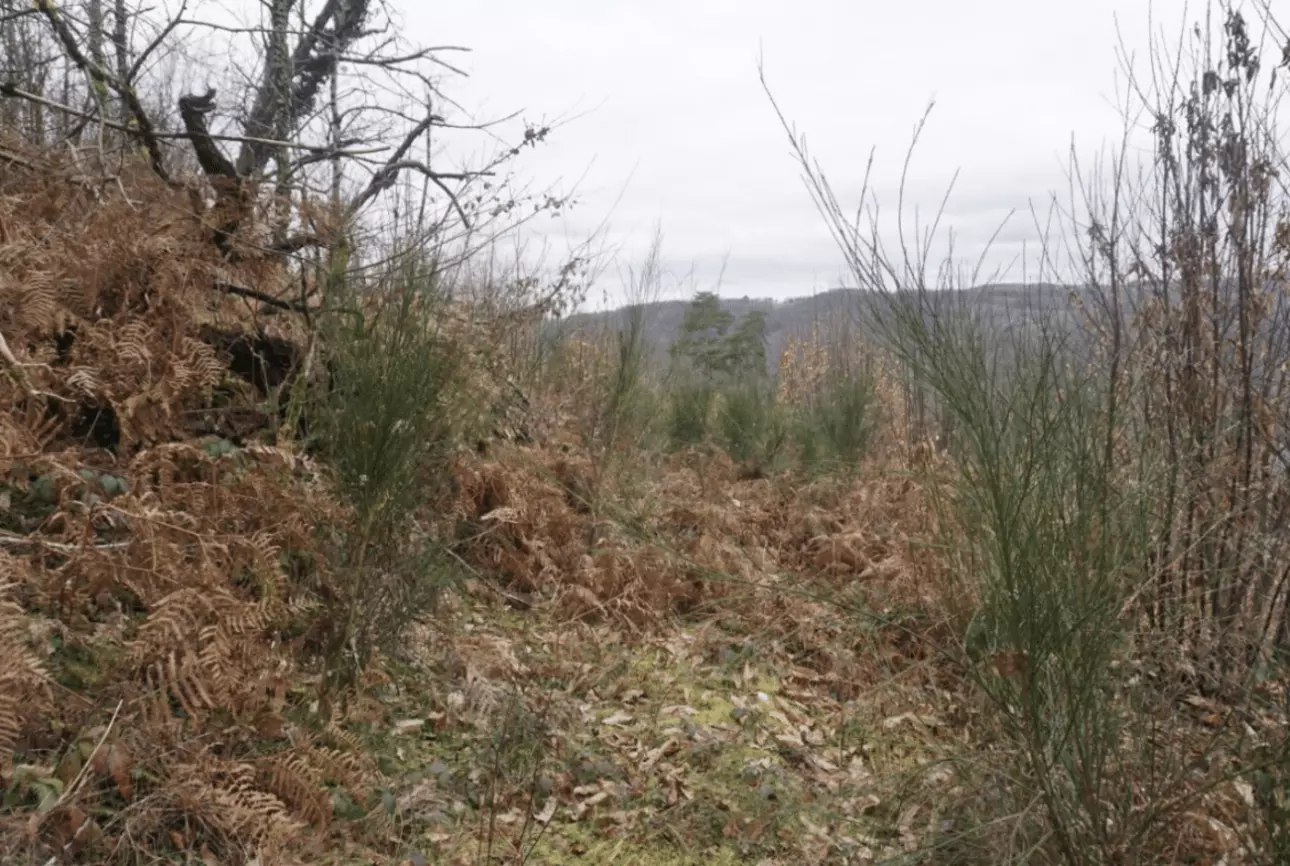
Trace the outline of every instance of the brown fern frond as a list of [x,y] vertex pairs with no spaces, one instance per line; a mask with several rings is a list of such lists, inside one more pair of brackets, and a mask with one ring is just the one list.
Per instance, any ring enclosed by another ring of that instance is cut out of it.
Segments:
[[[357,736],[332,720],[323,728],[322,735],[333,742],[350,750],[355,753],[362,753],[364,749],[364,744]],[[357,772],[361,772],[356,765],[352,768]]]
[[[215,279],[277,291],[288,277],[280,262],[223,262],[183,195],[147,178],[129,189],[133,204],[111,190],[96,198],[34,172],[27,179],[5,174],[0,209],[0,325],[42,400],[0,376],[0,455],[22,469],[2,479],[17,519],[5,529],[15,537],[0,552],[0,623],[0,766],[14,761],[51,766],[83,745],[73,733],[103,725],[102,706],[120,704],[111,739],[88,762],[98,783],[79,786],[77,800],[45,821],[47,830],[73,807],[90,816],[116,811],[113,833],[151,851],[208,846],[224,862],[239,862],[299,839],[306,821],[324,828],[332,815],[327,784],[350,785],[357,793],[371,774],[355,750],[362,745],[343,734],[291,743],[285,705],[301,682],[282,627],[307,625],[320,606],[318,590],[330,577],[313,527],[345,512],[325,488],[326,469],[288,449],[255,444],[258,435],[276,436],[276,424],[255,388],[224,387],[239,374],[209,334],[260,333],[298,345],[305,335],[298,319],[257,320],[243,300],[211,289]],[[40,634],[52,616],[66,646],[92,651],[92,670],[63,668],[71,654],[58,655],[59,677],[73,672],[80,682],[53,702]],[[128,855],[85,849],[75,856],[122,863]],[[301,554],[308,567],[284,567],[284,551]],[[253,444],[231,452],[222,446],[231,440]],[[225,418],[244,416],[251,427],[232,426]],[[72,837],[91,822],[70,821]]]
[[204,342],[186,336],[182,338],[178,355],[183,361],[183,365],[176,365],[191,373],[191,386],[203,388],[213,388],[222,381],[227,368],[220,360],[214,349]]
[[12,691],[10,683],[0,681],[0,779],[7,781],[12,773],[13,749],[21,733],[21,724],[19,715],[20,697]]
[[317,828],[325,828],[330,822],[332,809],[330,799],[319,775],[300,754],[287,754],[264,759],[259,762],[260,780],[264,787],[290,807],[303,819]]
[[155,794],[156,806],[148,812],[135,815],[127,824],[128,831],[146,837],[164,829],[157,821],[170,813],[172,817],[166,823],[192,824],[200,828],[216,847],[230,854],[240,854],[239,859],[274,852],[299,836],[306,824],[291,816],[289,809],[282,799],[261,787],[256,766],[200,756],[195,762],[174,765],[170,768],[168,782]]
[[282,607],[273,597],[258,605],[245,605],[239,611],[228,616],[219,626],[227,632],[223,639],[228,640],[252,633],[263,632],[271,628],[280,618]]
[[15,280],[19,284],[14,303],[14,318],[19,325],[39,333],[51,333],[58,329],[59,320],[58,283],[56,277],[48,272],[30,272]]
[[115,347],[118,357],[125,362],[131,362],[146,366],[153,361],[154,357],[149,345],[154,335],[151,327],[142,321],[134,321],[121,326],[114,331]]
[[226,589],[194,587],[180,589],[166,595],[154,604],[150,613],[139,629],[136,639],[131,642],[129,650],[133,658],[140,661],[160,651],[174,647],[192,647],[201,628],[222,611],[241,607],[241,603]]
[[[23,608],[9,597],[16,585],[0,578],[0,659],[4,659],[4,668],[0,670],[0,777],[7,778],[13,757],[13,749],[22,731],[22,720],[24,716],[43,705],[50,679],[42,661],[32,650],[27,635],[28,618]],[[0,569],[10,574],[21,573],[24,569],[8,554],[0,551]]]

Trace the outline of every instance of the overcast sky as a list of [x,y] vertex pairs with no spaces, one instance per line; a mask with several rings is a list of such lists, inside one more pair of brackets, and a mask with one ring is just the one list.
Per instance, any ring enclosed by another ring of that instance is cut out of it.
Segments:
[[[957,169],[960,174],[943,225],[954,230],[959,259],[974,263],[1010,210],[1017,210],[986,263],[1012,281],[1035,276],[1032,204],[1045,209],[1056,191],[1065,202],[1071,141],[1083,158],[1118,142],[1123,133],[1124,77],[1117,54],[1118,39],[1144,63],[1152,34],[1176,43],[1182,25],[1204,15],[1204,3],[1179,0],[807,0],[469,0],[451,3],[387,0],[402,22],[401,38],[416,45],[466,45],[472,51],[443,55],[470,75],[444,79],[442,89],[476,119],[487,120],[519,111],[532,123],[567,121],[517,166],[534,189],[578,190],[578,205],[563,218],[533,224],[530,239],[558,254],[602,227],[620,266],[641,262],[656,224],[662,224],[666,267],[676,275],[694,274],[689,288],[714,288],[725,261],[722,295],[791,298],[839,284],[842,262],[804,187],[786,139],[758,79],[757,61],[763,57],[769,85],[788,118],[804,133],[846,207],[855,208],[869,150],[876,148],[874,191],[891,228],[901,165],[915,125],[932,98],[936,101],[911,169],[908,200],[930,214]],[[624,300],[613,266],[603,279],[612,303]],[[1022,273],[1023,241],[1031,272]],[[1257,40],[1258,14],[1250,13]]]
[[[529,120],[573,118],[523,164],[537,184],[579,182],[580,204],[564,220],[542,226],[556,246],[582,238],[608,218],[610,239],[628,262],[641,257],[656,223],[661,222],[667,266],[677,273],[693,271],[699,287],[712,287],[727,256],[722,295],[789,297],[838,284],[840,259],[806,192],[757,73],[759,53],[779,105],[803,133],[847,204],[854,205],[869,150],[876,146],[875,188],[882,207],[894,216],[899,170],[915,124],[932,97],[936,102],[910,175],[913,199],[932,209],[957,168],[961,173],[946,215],[962,254],[974,259],[1011,208],[1019,211],[998,244],[993,267],[1019,257],[1022,237],[1031,234],[1030,201],[1043,205],[1054,190],[1065,189],[1070,141],[1086,153],[1118,139],[1122,129],[1116,55],[1117,29],[1129,46],[1144,56],[1153,13],[1156,29],[1177,36],[1184,3],[1138,0],[906,0],[897,3],[868,0],[616,0],[493,0],[444,4],[407,1],[401,8],[411,41],[468,45],[472,53],[453,57],[471,77],[446,83],[447,91],[482,118],[521,109]],[[1021,279],[1019,262],[1008,275]]]

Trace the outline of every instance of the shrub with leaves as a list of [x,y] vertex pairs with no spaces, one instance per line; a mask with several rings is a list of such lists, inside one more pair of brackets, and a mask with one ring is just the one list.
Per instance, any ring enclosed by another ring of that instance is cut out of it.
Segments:
[[[1261,94],[1274,92],[1240,12],[1225,8],[1220,33],[1195,28],[1194,55],[1152,61],[1178,78],[1143,82],[1130,92],[1147,102],[1124,112],[1152,116],[1155,151],[1149,169],[1133,172],[1126,147],[1103,177],[1086,173],[1068,210],[1082,284],[1065,309],[1053,309],[1053,285],[1040,282],[1033,297],[1047,307],[1012,308],[990,323],[972,302],[977,274],[960,281],[955,263],[929,268],[930,245],[902,249],[905,261],[892,260],[877,224],[858,226],[785,121],[812,194],[864,295],[862,311],[911,375],[911,391],[926,395],[953,421],[952,472],[931,481],[947,548],[959,558],[946,575],[947,600],[968,602],[959,618],[963,669],[985,697],[1001,746],[975,762],[981,790],[979,824],[999,862],[1054,863],[1175,862],[1179,832],[1253,756],[1265,733],[1235,720],[1265,717],[1256,683],[1286,647],[1286,491],[1280,434],[1290,320],[1282,303],[1286,270],[1285,190],[1269,180],[1271,167],[1284,161],[1267,119],[1276,114]],[[1197,726],[1179,706],[1223,707]],[[866,186],[860,211],[877,217]]]
[[800,462],[809,470],[829,471],[854,469],[875,449],[885,410],[879,392],[879,367],[874,350],[859,343],[848,319],[825,328],[817,321],[808,335],[789,338],[782,351],[778,370],[777,399],[791,417],[790,437]]
[[746,463],[754,463],[757,470],[765,469],[777,456],[786,438],[786,425],[784,415],[776,401],[773,383],[763,377],[728,386],[721,395],[717,415],[717,441],[732,459]]
[[354,510],[349,526],[326,528],[341,549],[341,583],[326,649],[330,678],[349,683],[379,649],[396,649],[404,627],[426,612],[445,583],[446,571],[429,540],[416,530],[415,513],[447,479],[448,459],[459,432],[464,353],[445,325],[447,306],[438,288],[440,273],[434,259],[411,251],[374,276],[360,279],[339,270],[328,281],[328,310],[321,326],[331,379],[309,412],[315,443],[335,471],[339,492]]
[[844,370],[830,369],[826,374],[817,393],[812,394],[800,411],[795,429],[802,460],[809,467],[836,468],[854,468],[872,449],[880,420],[875,381],[868,369],[851,374]]

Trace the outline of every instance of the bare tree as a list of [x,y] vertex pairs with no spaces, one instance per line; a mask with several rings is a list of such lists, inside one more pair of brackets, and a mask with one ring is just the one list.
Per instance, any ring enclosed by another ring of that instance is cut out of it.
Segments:
[[[0,0],[0,20],[5,21],[0,98],[5,126],[35,144],[50,145],[94,131],[97,146],[128,144],[143,151],[152,171],[166,183],[192,185],[185,169],[193,165],[215,194],[219,223],[212,239],[226,256],[237,256],[238,243],[288,257],[361,233],[367,215],[382,212],[388,192],[397,187],[419,188],[418,224],[427,241],[472,250],[522,219],[515,200],[523,195],[500,176],[505,163],[544,139],[549,129],[526,127],[517,142],[497,138],[495,124],[447,116],[457,107],[439,89],[443,78],[460,72],[442,57],[462,47],[409,48],[396,37],[391,13],[377,0],[262,0],[262,21],[240,24],[197,17],[186,0],[164,12],[114,0],[109,11],[102,0],[84,0],[77,6]],[[164,85],[158,70],[167,62],[196,77],[202,65],[191,52],[216,43],[226,47],[219,53],[248,59],[201,88],[156,100]],[[494,152],[477,165],[441,170],[440,135],[476,134],[495,142]],[[331,238],[299,222],[299,204],[325,202]],[[538,211],[560,208],[566,200],[548,195],[535,197]]]

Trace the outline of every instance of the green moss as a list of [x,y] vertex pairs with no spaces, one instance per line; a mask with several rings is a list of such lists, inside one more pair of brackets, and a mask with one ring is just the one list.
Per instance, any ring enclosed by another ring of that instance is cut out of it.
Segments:
[[50,671],[56,682],[74,691],[87,691],[98,687],[112,668],[121,651],[118,645],[106,641],[94,642],[64,642],[55,636],[49,661]]
[[[734,866],[748,861],[732,843],[697,846],[684,848],[661,833],[647,839],[608,835],[592,821],[561,822],[557,819],[540,837],[528,862],[546,864],[550,866],[585,866],[589,864],[621,864],[625,866]],[[477,854],[477,842],[471,839],[461,851],[441,852],[440,862],[454,862],[454,854]],[[494,853],[507,850],[511,843],[499,840],[494,843]],[[527,839],[522,848],[527,852],[532,841]]]

